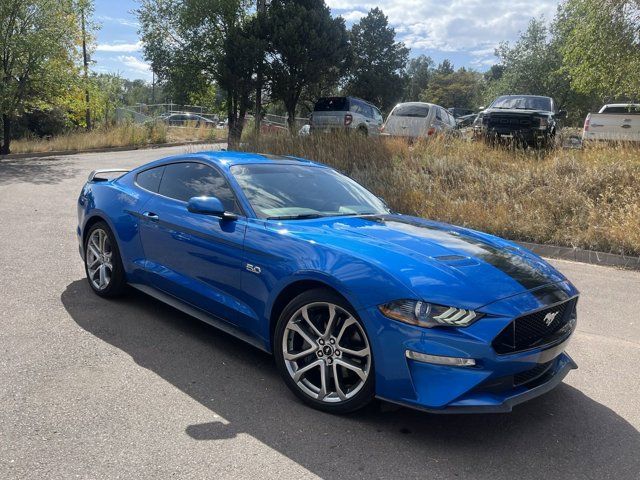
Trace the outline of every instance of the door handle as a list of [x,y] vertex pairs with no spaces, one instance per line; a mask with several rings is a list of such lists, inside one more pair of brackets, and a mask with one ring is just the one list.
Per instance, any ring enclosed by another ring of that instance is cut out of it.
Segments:
[[621,128],[627,129],[631,128],[631,125],[627,124],[623,124],[622,126],[621,124]]
[[142,214],[143,216],[151,221],[157,222],[159,219],[158,215],[152,212],[148,212],[148,211]]

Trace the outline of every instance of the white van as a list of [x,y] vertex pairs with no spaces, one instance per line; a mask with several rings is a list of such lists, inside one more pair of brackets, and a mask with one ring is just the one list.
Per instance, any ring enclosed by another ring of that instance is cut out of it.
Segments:
[[429,137],[441,133],[451,133],[456,127],[456,122],[452,114],[444,108],[434,104],[422,102],[407,102],[396,105],[390,113],[382,129],[383,135],[413,138]]

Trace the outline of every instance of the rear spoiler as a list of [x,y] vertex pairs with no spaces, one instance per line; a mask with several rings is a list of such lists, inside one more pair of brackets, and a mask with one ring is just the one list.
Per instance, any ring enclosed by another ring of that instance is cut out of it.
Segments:
[[126,169],[99,169],[91,172],[88,178],[88,182],[98,182],[112,180],[113,178],[117,178],[117,176],[109,175],[115,173],[120,173],[124,174],[130,171]]

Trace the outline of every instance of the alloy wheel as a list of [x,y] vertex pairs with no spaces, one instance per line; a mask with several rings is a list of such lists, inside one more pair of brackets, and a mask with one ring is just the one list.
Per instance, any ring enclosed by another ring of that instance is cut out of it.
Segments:
[[113,273],[113,265],[112,261],[113,253],[111,243],[107,234],[103,229],[97,228],[91,232],[86,248],[86,261],[88,276],[93,287],[97,290],[103,290],[109,286]]
[[317,302],[305,305],[293,314],[288,321],[282,339],[282,348],[285,365],[289,374],[299,389],[312,399],[327,403],[340,403],[353,398],[365,385],[371,369],[371,353],[367,337],[359,321],[343,308],[330,302]]

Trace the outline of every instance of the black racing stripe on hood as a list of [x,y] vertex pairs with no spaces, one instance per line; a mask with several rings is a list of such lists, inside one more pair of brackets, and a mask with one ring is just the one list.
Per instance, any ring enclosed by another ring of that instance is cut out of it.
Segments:
[[560,288],[557,284],[553,284],[542,287],[531,292],[537,300],[539,300],[541,304],[546,305],[551,305],[559,303],[569,299],[569,294],[564,290]]
[[[450,231],[439,227],[427,225],[410,218],[379,216],[376,220],[388,224],[393,223],[406,224],[426,230],[448,235],[447,241],[451,242],[456,247],[473,257],[480,259],[498,269],[519,283],[527,290],[535,289],[548,284],[553,281],[522,255],[505,249],[501,249],[483,240],[463,233]],[[437,241],[438,237],[434,235],[432,240]]]

